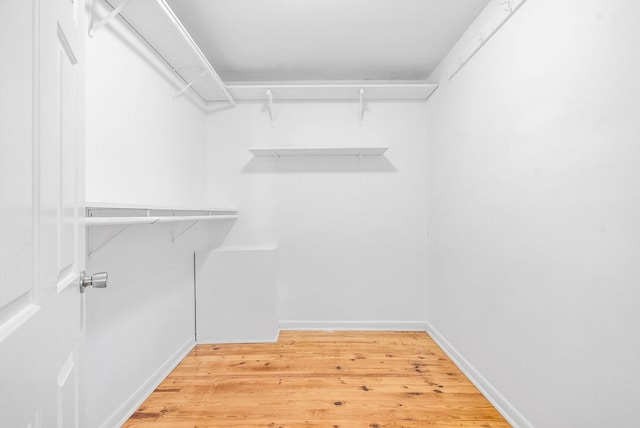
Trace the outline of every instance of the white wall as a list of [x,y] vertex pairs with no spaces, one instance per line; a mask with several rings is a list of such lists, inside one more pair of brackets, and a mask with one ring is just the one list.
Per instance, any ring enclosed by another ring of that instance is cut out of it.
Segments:
[[[194,252],[205,244],[213,226],[197,225],[173,243],[171,238],[187,225],[158,225],[132,225],[106,245],[87,262],[88,272],[109,271],[109,287],[102,290],[88,290],[86,297],[86,342],[82,352],[82,427],[118,426],[142,401],[194,344]],[[87,40],[86,199],[91,202],[122,203],[135,206],[202,207],[206,206],[206,137],[205,114],[197,104],[187,97],[173,101],[175,90],[174,81],[167,76],[167,67],[118,18]],[[89,227],[87,250],[92,250],[119,227]],[[104,2],[96,1],[93,6],[100,8]]]
[[[272,128],[262,104],[246,104],[210,114],[208,120],[208,178],[209,200],[211,205],[230,204],[240,209],[240,216],[223,246],[234,247],[278,244],[279,315],[283,327],[328,328],[419,328],[425,320],[426,242],[426,149],[425,103],[370,103],[365,114],[363,128],[358,127],[358,103],[275,103],[276,118]],[[247,148],[262,146],[390,146],[385,157],[367,158],[254,158]]]
[[640,416],[636,401],[640,355],[640,286],[640,123],[638,110],[640,104],[639,3],[629,1],[591,0],[533,0],[528,2],[452,81],[447,80],[454,58],[448,58],[433,78],[442,84],[429,103],[429,254],[428,319],[431,326],[507,401],[516,420],[539,427],[576,427],[631,426]]
[[[107,271],[110,275],[107,289],[88,289],[86,293],[86,341],[82,356],[83,369],[82,382],[83,395],[81,404],[82,426],[93,427],[108,427],[119,426],[153,390],[195,344],[194,283],[193,268],[194,252],[205,244],[206,225],[198,224],[172,243],[173,230],[180,231],[183,225],[157,224],[153,225],[132,225],[87,261],[88,272]],[[93,227],[88,231],[89,251],[104,237],[113,231],[113,227]]]
[[[205,158],[206,131],[203,111],[186,96],[173,102],[177,80],[168,76],[167,66],[119,19],[113,19],[108,27],[100,29],[93,38],[87,38],[86,119],[87,136],[86,157],[86,195],[88,201],[126,203],[141,205],[172,206],[204,206],[206,185]],[[104,14],[102,1],[93,1],[99,17]]]

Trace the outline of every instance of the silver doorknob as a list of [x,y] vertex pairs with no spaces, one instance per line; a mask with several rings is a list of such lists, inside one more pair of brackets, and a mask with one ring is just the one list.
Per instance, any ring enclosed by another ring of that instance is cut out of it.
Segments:
[[83,293],[87,287],[100,288],[107,288],[108,276],[107,272],[96,273],[92,275],[88,275],[83,271],[80,275],[80,292]]

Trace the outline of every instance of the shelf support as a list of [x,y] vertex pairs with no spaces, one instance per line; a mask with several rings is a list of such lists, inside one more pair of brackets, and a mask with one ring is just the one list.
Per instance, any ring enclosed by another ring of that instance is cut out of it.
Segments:
[[92,25],[89,31],[89,37],[93,37],[96,32],[103,27],[116,16],[121,13],[123,9],[135,1],[136,0],[125,0],[115,8],[106,16]]
[[267,109],[272,127],[273,127],[274,117],[274,106],[273,95],[271,89],[266,90],[267,104]]
[[159,8],[164,14],[167,19],[175,28],[198,58],[205,68],[210,72],[213,79],[217,84],[231,105],[235,107],[236,105],[236,101],[229,92],[226,85],[217,73],[207,58],[202,52],[196,43],[183,25],[165,0],[155,0],[155,2]]
[[105,237],[101,242],[88,252],[87,257],[90,259],[100,250],[104,247],[119,235],[131,225],[126,224],[121,226],[114,230]]
[[364,88],[360,88],[359,93],[359,126],[362,127],[363,123],[364,109],[365,111],[364,100]]
[[174,101],[181,97],[190,87],[198,81],[211,73],[210,70],[205,69],[203,72],[191,81],[186,84],[183,88],[176,92],[173,99]]
[[192,222],[187,226],[180,232],[177,234],[173,234],[172,239],[172,243],[174,243],[183,235],[190,229],[198,223],[198,221],[197,220]]

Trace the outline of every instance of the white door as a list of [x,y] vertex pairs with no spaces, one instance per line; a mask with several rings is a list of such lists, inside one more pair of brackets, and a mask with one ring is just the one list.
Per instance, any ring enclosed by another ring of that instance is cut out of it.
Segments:
[[78,427],[78,342],[80,338],[83,312],[78,280],[84,266],[83,185],[84,148],[83,57],[84,0],[1,0],[0,5],[0,77],[0,391],[0,426],[9,428]]

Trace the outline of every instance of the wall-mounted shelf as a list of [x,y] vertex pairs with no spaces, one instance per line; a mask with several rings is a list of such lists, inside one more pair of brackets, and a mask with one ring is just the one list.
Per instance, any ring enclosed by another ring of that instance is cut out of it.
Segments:
[[273,104],[285,101],[351,101],[360,103],[360,121],[364,113],[364,103],[372,101],[426,101],[439,85],[414,80],[372,81],[368,80],[356,81],[304,81],[284,82],[280,81],[258,82],[224,82],[168,4],[166,0],[141,1],[129,0],[103,0],[108,6],[106,11],[95,12],[90,32],[92,36],[118,15],[128,24],[160,55],[180,80],[180,86],[175,94],[175,99],[190,90],[195,91],[205,103],[217,104],[221,102],[228,103],[235,106],[237,101],[256,102],[266,102],[273,121]]
[[379,82],[365,81],[339,82],[293,82],[230,83],[225,85],[236,101],[251,102],[265,102],[272,126],[274,121],[274,108],[277,103],[302,101],[313,102],[331,101],[336,102],[353,102],[359,104],[358,117],[358,122],[361,127],[367,102],[382,101],[426,101],[437,88],[438,84],[431,84],[421,81],[383,81]]
[[162,207],[149,207],[143,208],[121,204],[103,204],[87,203],[85,222],[87,227],[110,226],[118,226],[109,232],[97,243],[87,250],[89,259],[98,251],[105,246],[132,225],[167,223],[189,223],[179,230],[174,227],[172,238],[173,243],[199,222],[205,222],[237,219],[238,210],[229,208],[215,209],[196,209],[182,208],[174,209]]
[[255,157],[290,157],[313,156],[354,156],[358,157],[367,156],[381,156],[389,149],[385,147],[352,147],[330,148],[332,147],[320,148],[292,147],[273,147],[269,148],[249,148]]
[[438,84],[430,84],[423,81],[350,81],[346,82],[340,81],[334,82],[329,81],[323,82],[230,82],[225,85],[236,101],[268,101],[270,92],[274,102],[291,101],[351,101],[355,102],[364,101],[425,101],[437,88]]
[[129,206],[116,206],[112,204],[102,204],[99,206],[93,206],[87,207],[86,212],[85,225],[90,226],[122,225],[167,223],[225,220],[233,219],[237,218],[237,210],[225,208],[221,209],[189,209],[181,208],[177,209],[161,208],[141,208]]
[[177,90],[174,95],[174,99],[179,97],[191,89],[197,93],[204,102],[211,101],[223,101],[235,106],[235,101],[209,60],[203,53],[165,0],[150,0],[146,1],[124,0],[104,0],[110,10],[106,12],[94,13],[93,18],[93,23],[89,32],[92,37],[100,37],[96,33],[118,15],[158,53],[176,75],[179,81]]

